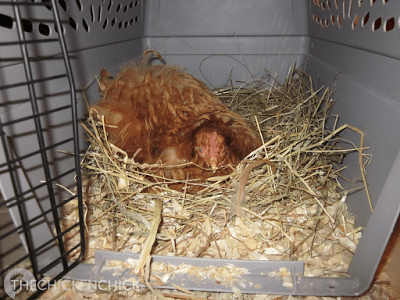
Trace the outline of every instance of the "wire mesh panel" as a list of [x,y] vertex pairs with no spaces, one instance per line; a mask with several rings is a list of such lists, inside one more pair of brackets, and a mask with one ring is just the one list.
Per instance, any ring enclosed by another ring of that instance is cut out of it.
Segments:
[[[34,279],[38,289],[31,297],[35,297],[45,289],[47,282],[51,284],[76,265],[78,261],[67,261],[70,251],[84,252],[84,237],[79,164],[79,154],[77,116],[74,82],[63,35],[64,28],[60,21],[57,9],[64,2],[46,1],[39,2],[29,1],[0,2],[0,48],[0,131],[2,146],[0,150],[0,175],[2,227],[0,234],[0,248],[1,261],[0,272],[4,290],[11,297],[15,295],[15,289],[22,288],[17,284],[9,285],[14,275],[23,274],[23,280]],[[65,225],[61,223],[62,214],[68,205],[79,205],[80,222]],[[81,239],[71,250],[65,252],[64,241],[65,237],[69,232],[80,229]],[[2,298],[6,297],[2,290]]]

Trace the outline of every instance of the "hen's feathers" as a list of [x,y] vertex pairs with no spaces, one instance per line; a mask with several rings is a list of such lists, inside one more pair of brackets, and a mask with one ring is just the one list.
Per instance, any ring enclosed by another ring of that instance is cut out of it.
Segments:
[[[242,116],[229,110],[219,99],[208,90],[205,84],[177,67],[162,65],[148,66],[144,63],[127,65],[113,80],[107,71],[102,70],[101,75],[100,88],[104,98],[96,105],[90,107],[90,113],[95,115],[99,119],[104,118],[110,142],[122,149],[131,157],[141,148],[134,160],[143,163],[153,163],[160,160],[172,165],[177,163],[192,162],[203,168],[211,168],[195,151],[196,143],[196,134],[206,128],[214,132],[225,140],[225,153],[224,164],[235,165],[253,150],[262,145],[256,131]],[[168,177],[193,177],[194,171],[189,175],[188,168],[182,172],[178,172],[174,175],[170,172]],[[204,170],[194,176],[203,179],[212,176],[213,172]],[[221,173],[232,172],[230,170]]]

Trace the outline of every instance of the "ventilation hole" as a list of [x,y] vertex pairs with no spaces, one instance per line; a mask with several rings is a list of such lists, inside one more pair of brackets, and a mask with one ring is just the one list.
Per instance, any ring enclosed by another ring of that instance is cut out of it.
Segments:
[[330,0],[328,0],[326,1],[326,5],[329,11],[330,9],[331,11],[331,4]]
[[350,19],[352,14],[353,6],[353,1],[351,0],[349,4],[349,8],[348,17]]
[[[54,26],[55,32],[59,33],[58,32],[58,28],[56,23]],[[63,34],[65,32],[64,27],[60,27],[63,29]]]
[[75,20],[71,17],[69,19],[69,25],[75,30],[77,30],[77,24]]
[[42,2],[47,9],[51,11],[52,7],[50,1],[51,0],[42,0]]
[[322,10],[324,10],[325,12],[326,7],[324,2],[322,2],[321,6]]
[[139,17],[137,15],[135,18],[135,22],[136,24],[139,20]]
[[129,8],[132,9],[133,7],[133,1],[129,4]]
[[373,31],[375,31],[379,29],[381,27],[382,23],[382,20],[379,16],[379,18],[375,20],[372,27],[373,27]]
[[123,26],[123,22],[121,22],[123,21],[119,22],[118,26],[120,30]]
[[330,16],[330,20],[333,26],[335,23],[335,19],[333,15],[331,14]]
[[116,11],[118,14],[121,8],[121,4],[118,4],[117,9],[116,7]]
[[353,20],[352,24],[352,28],[353,30],[356,26],[358,22],[359,18],[358,14],[356,14]]
[[107,10],[109,11],[107,12],[110,12],[113,4],[112,0],[110,0]]
[[86,31],[87,32],[89,32],[89,26],[86,20],[84,19],[82,19],[82,23],[84,28]]
[[128,9],[128,6],[125,6],[123,10],[123,11],[125,14]]
[[339,7],[338,0],[334,0],[335,6],[337,10]]
[[102,7],[100,6],[99,5],[98,14],[98,22],[101,22],[102,11]]
[[50,27],[48,25],[41,23],[39,23],[38,30],[39,28],[39,33],[43,35],[48,36],[50,35]]
[[5,28],[12,29],[13,25],[13,21],[11,17],[3,14],[0,14],[0,26]]
[[384,31],[387,32],[388,32],[394,29],[395,25],[395,20],[393,17],[391,18],[386,21]]
[[358,6],[361,7],[363,0],[358,0]]
[[369,12],[367,12],[367,13],[364,17],[362,21],[362,26],[364,26],[368,23],[369,19]]
[[316,21],[316,15],[314,13],[312,16],[313,21]]
[[315,6],[316,4],[316,0],[313,0],[314,4]]
[[137,7],[139,3],[138,1],[135,1],[134,6]]
[[67,11],[67,5],[65,1],[63,0],[59,0],[59,2],[58,0],[59,4],[64,11]]
[[372,6],[375,4],[376,0],[371,0],[370,3],[371,7]]
[[134,19],[131,19],[129,22],[130,25],[133,25],[134,21]]
[[339,15],[337,18],[337,23],[339,28],[341,28],[342,23],[342,19]]
[[79,11],[82,11],[82,4],[80,0],[76,0],[76,3]]
[[111,22],[111,26],[114,27],[116,23],[116,19],[114,17],[113,20]]
[[91,22],[94,23],[95,19],[94,7],[92,4],[90,7],[90,12]]
[[343,12],[343,17],[345,20],[346,16],[346,4],[344,1],[342,6]]
[[383,0],[383,4],[385,5],[389,0]]
[[124,25],[125,28],[127,28],[129,24],[129,22],[125,22]]
[[108,19],[106,19],[103,24],[103,30],[106,30],[108,23]]
[[21,20],[22,26],[23,31],[30,33],[33,31],[33,26],[31,21],[24,19]]
[[327,19],[325,19],[325,26],[328,27],[329,25],[329,20]]

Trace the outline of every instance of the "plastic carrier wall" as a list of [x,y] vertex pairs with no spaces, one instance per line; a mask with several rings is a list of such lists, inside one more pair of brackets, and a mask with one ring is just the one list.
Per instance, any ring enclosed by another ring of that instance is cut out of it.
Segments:
[[[348,270],[349,278],[298,278],[294,289],[287,293],[297,295],[359,295],[366,291],[370,285],[399,213],[400,205],[400,111],[398,79],[400,75],[400,2],[393,0],[254,0],[247,1],[123,0],[44,0],[20,1],[14,0],[0,2],[0,126],[2,146],[0,152],[1,225],[0,230],[1,284],[12,270],[30,268],[36,281],[49,274],[54,282],[82,263],[67,262],[62,237],[71,230],[83,229],[83,220],[64,231],[59,226],[60,212],[65,204],[81,195],[78,149],[83,150],[87,148],[77,121],[84,118],[86,109],[81,90],[103,67],[115,74],[123,63],[141,55],[146,48],[156,50],[171,64],[183,66],[194,76],[215,86],[226,85],[229,73],[233,81],[249,79],[251,75],[262,77],[266,69],[283,80],[294,63],[305,70],[319,86],[329,86],[336,81],[334,113],[339,114],[339,124],[352,124],[365,132],[365,142],[373,156],[373,163],[366,168],[374,210],[371,214],[364,192],[354,193],[347,198],[349,210],[357,216],[358,225],[366,228]],[[92,85],[85,93],[90,102],[98,101],[98,86]],[[358,170],[357,154],[345,158],[350,170]],[[349,171],[344,174],[355,182],[360,174]],[[84,250],[84,236],[77,248]],[[357,139],[355,135],[346,132],[346,137]],[[269,292],[277,293],[272,285]]]

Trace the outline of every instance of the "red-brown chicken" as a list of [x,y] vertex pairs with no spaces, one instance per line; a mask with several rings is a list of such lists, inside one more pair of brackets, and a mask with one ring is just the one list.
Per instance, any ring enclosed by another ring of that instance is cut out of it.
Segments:
[[[160,55],[153,51],[149,51],[144,54],[143,62],[128,64],[113,80],[105,69],[101,71],[100,86],[103,97],[97,105],[91,106],[89,112],[99,119],[104,118],[110,142],[127,152],[130,157],[136,154],[134,159],[141,163],[155,163],[160,161],[169,167],[163,169],[163,175],[168,178],[179,179],[205,179],[212,176],[229,174],[232,170],[231,166],[238,164],[245,156],[255,149],[262,145],[257,132],[243,117],[224,106],[217,97],[210,92],[205,84],[177,67],[162,65],[148,66],[145,59],[150,53],[154,53],[161,59]],[[182,165],[175,169],[174,165]]]

